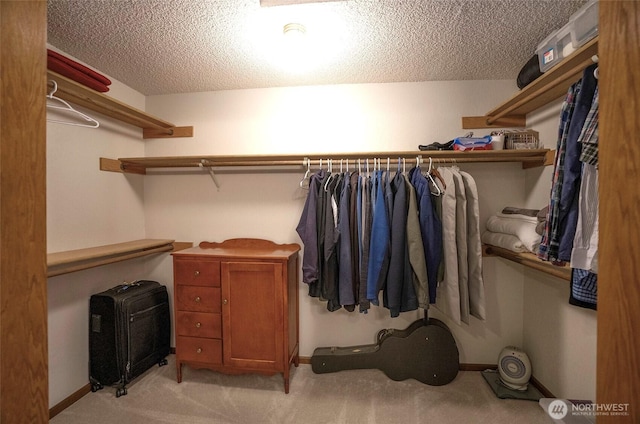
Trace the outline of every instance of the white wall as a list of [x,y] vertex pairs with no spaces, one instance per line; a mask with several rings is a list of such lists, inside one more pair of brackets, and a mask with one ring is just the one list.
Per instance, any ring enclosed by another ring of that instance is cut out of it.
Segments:
[[133,260],[49,278],[48,283],[48,332],[49,366],[49,396],[50,408],[89,383],[89,354],[88,350],[89,322],[89,299],[92,294],[101,292],[123,282],[146,278],[144,259]]
[[[447,140],[465,133],[461,128],[461,116],[480,115],[511,94],[513,89],[511,81],[469,81],[391,84],[374,84],[245,90],[148,97],[146,111],[173,121],[194,126],[194,138],[174,140],[159,139],[147,141],[145,155],[150,156],[229,154],[300,153],[301,164],[305,153],[416,150],[418,145]],[[239,173],[219,172],[220,190],[216,190],[208,174],[202,170],[158,172],[145,178],[146,233],[149,238],[168,237],[197,243],[203,240],[222,240],[235,237],[260,237],[282,243],[301,242],[295,231],[307,195],[297,185],[303,174],[303,167],[277,172],[250,170]],[[450,325],[458,342],[461,363],[495,363],[498,353],[506,344],[522,344],[522,299],[523,281],[521,272],[501,275],[489,263],[485,275],[490,308],[487,323],[473,321],[471,326]],[[402,314],[398,319],[391,319],[387,310],[378,308],[365,315],[343,311],[327,313],[324,303],[307,296],[307,286],[300,285],[301,356],[311,356],[316,347],[371,343],[381,328],[404,328],[420,316],[418,312]],[[481,195],[481,217],[483,221],[506,204],[521,204],[524,200],[524,174],[519,164],[493,164],[489,167],[476,164],[462,165],[475,176]],[[169,282],[172,275],[157,273],[159,278]],[[432,316],[447,320],[434,309]]]
[[[448,140],[467,131],[461,129],[461,116],[481,115],[516,91],[512,81],[441,82],[281,88],[145,97],[115,81],[110,95],[179,125],[194,125],[194,138],[142,140],[139,129],[101,117],[102,128],[94,130],[48,124],[48,245],[51,252],[145,238],[169,238],[181,241],[223,240],[234,237],[256,237],[270,239],[280,243],[300,242],[295,230],[306,195],[298,186],[303,169],[220,171],[218,177],[222,185],[218,192],[206,172],[193,169],[151,173],[147,177],[98,171],[98,158],[215,154],[258,154],[305,153],[415,150],[417,145]],[[486,323],[473,318],[470,326],[449,325],[455,335],[462,363],[495,363],[500,350],[508,344],[523,345],[531,354],[537,377],[559,396],[594,398],[595,383],[558,371],[557,357],[549,353],[560,348],[564,362],[570,357],[590,371],[586,380],[595,380],[595,335],[576,347],[564,341],[565,332],[557,333],[550,344],[537,328],[537,313],[550,315],[558,310],[564,326],[595,325],[595,316],[574,310],[552,284],[544,284],[544,277],[498,258],[486,258],[484,267],[488,312]],[[147,277],[164,283],[173,292],[171,256],[161,255],[151,258],[118,264],[49,279],[50,406],[58,403],[87,383],[88,296],[125,280]],[[327,312],[323,303],[306,295],[306,286],[300,285],[301,356],[311,356],[315,347],[371,343],[380,328],[404,328],[421,315],[417,312],[404,314],[392,320],[384,308],[375,308],[368,314]],[[460,165],[476,178],[481,198],[481,223],[507,204],[532,206],[540,202],[526,193],[545,193],[544,184],[538,181],[549,168],[523,171],[518,164]],[[449,322],[432,308],[431,315]],[[535,303],[543,299],[544,309]]]
[[[568,303],[570,289],[569,282],[558,279],[525,267],[523,346],[528,353],[532,361],[536,378],[557,396],[575,399],[595,399],[596,389],[597,315],[595,311],[574,306]],[[540,131],[541,139],[547,148],[556,149],[559,120],[562,99],[527,116],[528,124]],[[540,207],[548,204],[553,172],[553,166],[526,171],[526,183],[527,203],[528,207]]]
[[[97,246],[144,238],[144,177],[99,171],[99,157],[128,157],[145,155],[141,129],[126,125],[74,105],[77,109],[99,120],[100,128],[92,129],[47,122],[47,244],[49,253]],[[54,406],[88,383],[89,296],[125,281],[130,281],[144,277],[146,260],[141,259],[48,278],[49,406]],[[145,97],[114,79],[108,95],[140,109],[144,109]]]
[[[47,122],[47,244],[49,253],[144,238],[144,220],[143,177],[136,175],[127,175],[124,179],[121,174],[99,171],[99,157],[127,157],[144,155],[144,143],[142,139],[142,130],[73,105],[77,109],[97,119],[101,126],[95,129]],[[145,97],[113,79],[108,95],[139,109],[144,109]]]
[[595,399],[596,379],[597,320],[595,311],[574,306],[568,304],[569,294],[569,283],[530,269],[525,275],[524,299],[524,346],[529,354],[534,365],[534,374],[554,395],[575,399]]

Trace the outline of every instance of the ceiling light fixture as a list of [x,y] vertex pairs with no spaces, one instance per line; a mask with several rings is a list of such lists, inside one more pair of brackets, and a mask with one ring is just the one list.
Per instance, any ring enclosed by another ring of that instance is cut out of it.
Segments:
[[327,2],[348,1],[346,0],[260,0],[260,6],[263,7],[279,6],[292,5],[297,5],[307,3],[320,3]]
[[288,37],[301,37],[306,33],[306,29],[304,25],[297,23],[291,23],[284,25],[283,32],[284,35]]
[[306,32],[306,29],[304,25],[297,23],[290,23],[283,26],[284,41],[283,48],[283,59],[286,64],[286,68],[293,71],[301,71],[309,66],[309,48],[308,41],[305,36]]

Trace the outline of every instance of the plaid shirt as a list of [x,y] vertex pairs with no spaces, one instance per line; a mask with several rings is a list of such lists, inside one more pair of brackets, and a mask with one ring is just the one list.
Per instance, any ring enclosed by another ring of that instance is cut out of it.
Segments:
[[578,269],[572,269],[572,272],[570,286],[571,286],[569,303],[573,305],[591,309],[597,309],[597,274],[586,270]]
[[591,107],[578,140],[578,142],[582,142],[582,150],[580,158],[580,161],[594,166],[598,169],[598,122],[599,112],[598,87],[596,87]]
[[566,149],[566,143],[570,124],[577,96],[580,91],[581,80],[569,87],[562,109],[559,130],[559,134],[556,152],[549,207],[544,230],[538,252],[538,257],[544,261],[559,262],[558,254],[560,238],[559,229],[559,204],[564,173],[564,161]]

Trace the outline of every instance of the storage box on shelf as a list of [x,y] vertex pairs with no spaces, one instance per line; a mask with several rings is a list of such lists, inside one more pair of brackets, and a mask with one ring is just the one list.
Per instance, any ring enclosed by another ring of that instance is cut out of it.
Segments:
[[565,57],[575,51],[571,42],[571,36],[570,23],[569,23],[552,33],[539,44],[537,50],[539,67],[541,72],[545,72],[560,62]]
[[575,13],[571,16],[570,20],[573,24],[572,27],[571,36],[573,47],[576,49],[580,47],[593,38],[598,35],[599,9],[598,4],[598,0],[591,0]]
[[553,32],[538,45],[537,51],[539,62],[541,72],[545,72],[556,65],[598,34],[598,4],[597,0],[592,0],[586,4],[570,17],[569,21],[561,28]]
[[589,40],[576,51],[511,97],[493,109],[489,111],[483,116],[470,116],[462,117],[462,129],[525,127],[527,114],[566,95],[568,87],[580,79],[585,68],[593,63],[593,57],[598,54],[598,37]]

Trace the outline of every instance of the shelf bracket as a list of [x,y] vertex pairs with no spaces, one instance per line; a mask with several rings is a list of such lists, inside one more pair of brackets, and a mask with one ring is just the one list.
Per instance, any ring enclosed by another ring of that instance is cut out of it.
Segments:
[[164,128],[166,129],[146,128],[143,129],[143,139],[158,138],[168,138],[189,137],[193,137],[193,126],[176,126],[178,127]]
[[510,115],[497,118],[493,118],[490,116],[480,116],[462,117],[462,128],[465,129],[494,128],[499,128],[526,127],[526,115]]
[[522,169],[528,169],[536,167],[545,166],[543,167],[554,165],[555,161],[555,156],[556,150],[547,150],[544,157],[540,161],[532,162],[522,162]]
[[100,164],[99,169],[102,171],[116,172],[123,173],[131,173],[145,175],[146,171],[145,167],[141,166],[132,165],[130,164],[126,165],[117,159],[112,159],[108,158],[100,157]]
[[207,168],[212,179],[218,191],[220,190],[220,184],[215,174],[212,166],[208,165],[208,161],[204,159],[202,159],[199,165],[202,168],[206,167]]

